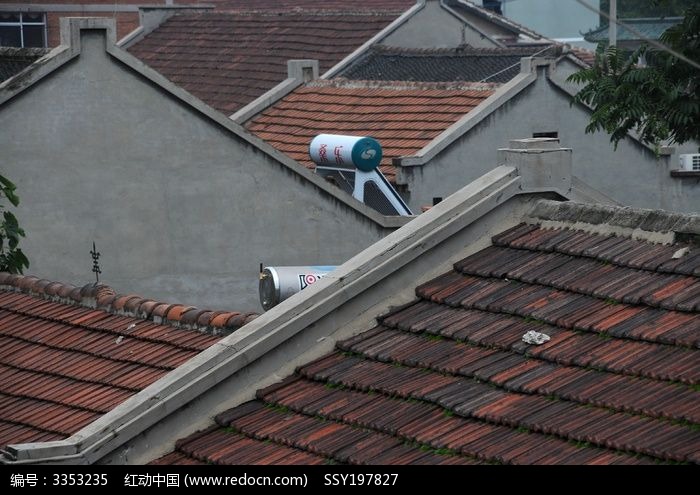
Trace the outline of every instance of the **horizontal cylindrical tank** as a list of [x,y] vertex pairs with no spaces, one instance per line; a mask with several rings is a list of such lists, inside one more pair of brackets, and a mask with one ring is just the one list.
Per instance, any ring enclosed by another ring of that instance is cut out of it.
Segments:
[[335,269],[335,266],[284,266],[282,267],[265,267],[260,274],[259,289],[260,301],[262,306],[266,311],[298,292],[313,284]]
[[349,168],[355,167],[366,172],[373,170],[380,164],[382,157],[382,148],[378,141],[370,137],[363,137],[329,134],[322,134],[315,137],[310,143],[309,152],[311,158],[317,165],[334,166]]

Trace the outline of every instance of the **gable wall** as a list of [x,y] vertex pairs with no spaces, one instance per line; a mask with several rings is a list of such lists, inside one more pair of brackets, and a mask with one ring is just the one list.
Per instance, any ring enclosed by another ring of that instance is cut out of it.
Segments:
[[415,14],[388,36],[382,40],[380,44],[393,47],[412,48],[435,48],[456,47],[463,43],[463,23],[441,7],[439,1],[428,1],[423,9]]
[[0,107],[0,144],[3,173],[17,184],[21,205],[16,214],[28,237],[20,244],[32,263],[27,273],[80,285],[94,280],[90,255],[93,239],[101,253],[102,281],[122,292],[217,309],[258,310],[258,264],[338,264],[384,235],[386,231],[255,148],[171,96],[106,53],[104,37],[99,31],[83,31],[81,55]]
[[410,207],[416,209],[432,203],[432,197],[445,197],[497,165],[496,150],[507,146],[511,139],[531,137],[534,132],[558,131],[562,147],[573,148],[573,173],[578,177],[600,191],[625,205],[647,208],[657,208],[682,212],[700,212],[700,178],[682,179],[671,177],[669,171],[677,167],[677,159],[663,156],[657,159],[650,150],[629,139],[620,142],[616,152],[605,133],[584,134],[590,113],[580,106],[570,106],[571,97],[552,85],[541,72],[537,81],[521,92],[423,166],[404,168],[402,172],[410,190]]

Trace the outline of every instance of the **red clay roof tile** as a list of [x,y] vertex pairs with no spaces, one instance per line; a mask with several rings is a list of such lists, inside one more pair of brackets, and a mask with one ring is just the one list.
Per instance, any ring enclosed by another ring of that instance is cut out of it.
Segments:
[[[667,260],[681,245],[665,246],[562,229],[548,230],[535,225],[520,225],[493,238],[494,245],[455,264],[452,271],[416,288],[418,300],[381,317],[378,327],[336,344],[339,350],[299,368],[295,375],[257,392],[257,400],[219,415],[207,438],[220,435],[205,445],[182,448],[162,459],[219,461],[236,450],[236,462],[254,462],[258,458],[230,447],[233,434],[278,453],[290,448],[326,461],[346,463],[503,463],[646,464],[661,461],[698,463],[700,448],[700,323],[698,277],[690,274],[697,266],[694,247],[682,263],[650,263],[645,248]],[[546,333],[552,340],[540,346],[526,344],[520,339],[529,330]],[[236,431],[224,436],[222,426]],[[620,256],[634,250],[634,257]]]
[[345,0],[206,0],[207,4],[215,5],[218,11],[243,11],[247,12],[259,10],[267,12],[271,11],[281,12],[305,10],[312,11],[336,11],[347,12],[351,11],[390,12],[401,12],[417,3],[413,0],[356,0],[350,3]]
[[[142,312],[159,304],[169,309],[171,305],[150,302],[134,295],[118,296],[107,286],[90,284],[82,288],[21,276],[0,273],[0,447],[13,443],[51,441],[68,437],[220,339],[209,333],[162,325],[143,319]],[[180,325],[217,332],[233,330],[255,316],[246,313],[243,318],[216,328],[208,321],[204,324],[180,321]],[[175,307],[179,312],[187,307],[180,305]]]
[[493,93],[493,85],[465,86],[408,83],[382,84],[353,81],[349,82],[335,80],[313,82],[300,87],[248,121],[245,125],[251,132],[309,168],[315,168],[308,155],[309,144],[316,135],[324,133],[369,136],[379,140],[383,147],[382,171],[391,181],[395,173],[391,159],[416,153]]
[[337,13],[301,9],[281,15],[277,12],[215,12],[175,15],[129,49],[130,52],[174,82],[216,109],[227,114],[232,114],[285,79],[287,75],[287,61],[291,59],[319,59],[321,73],[325,72],[363,44],[398,17],[400,11]]

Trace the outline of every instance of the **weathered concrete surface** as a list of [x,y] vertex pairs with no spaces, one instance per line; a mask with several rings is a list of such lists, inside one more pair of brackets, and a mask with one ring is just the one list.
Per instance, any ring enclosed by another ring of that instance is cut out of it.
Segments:
[[374,221],[381,217],[353,199],[333,195],[333,189],[284,156],[276,160],[274,149],[256,141],[223,115],[203,114],[211,110],[185,93],[180,100],[142,74],[161,81],[144,67],[141,74],[127,65],[140,63],[118,49],[105,53],[105,31],[113,42],[113,32],[105,29],[103,20],[94,22],[74,43],[82,42],[81,52],[63,48],[63,55],[74,58],[22,91],[25,81],[9,80],[0,93],[11,98],[0,105],[0,144],[3,173],[17,184],[21,202],[17,215],[28,236],[21,244],[31,261],[30,274],[80,285],[92,281],[90,250],[94,239],[101,254],[102,280],[121,292],[216,309],[259,310],[257,290],[259,264],[339,264],[393,229]]
[[677,241],[677,235],[700,235],[700,215],[626,207],[622,208],[605,205],[582,204],[575,202],[561,202],[542,200],[537,202],[525,220],[529,223],[540,224],[547,228],[571,228],[597,234],[624,236],[656,243],[669,244]]
[[[409,18],[390,34],[382,39],[380,44],[394,47],[415,48],[429,48],[456,47],[465,42],[464,33],[464,23],[441,6],[441,2],[437,0],[427,0],[422,8],[414,15]],[[478,43],[479,35],[472,35],[469,40]],[[488,42],[486,46],[493,47],[494,43]],[[471,29],[469,33],[475,33]],[[483,46],[477,44],[473,46]]]

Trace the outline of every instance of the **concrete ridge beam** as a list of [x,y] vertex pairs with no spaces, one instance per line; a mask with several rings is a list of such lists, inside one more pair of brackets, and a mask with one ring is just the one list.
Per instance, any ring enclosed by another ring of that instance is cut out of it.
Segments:
[[125,49],[129,48],[141,40],[160,26],[160,25],[171,17],[182,12],[193,13],[207,12],[213,10],[216,6],[208,4],[203,4],[199,5],[144,5],[138,6],[139,20],[139,26],[131,32],[118,41],[117,45]]
[[288,60],[287,64],[288,68],[288,77],[283,81],[239,110],[229,116],[230,119],[241,125],[273,105],[303,84],[319,77],[319,60],[303,59],[305,60]]
[[596,204],[585,204],[574,202],[559,202],[540,200],[534,206],[526,219],[526,223],[539,224],[549,228],[567,228],[605,235],[613,234],[656,243],[669,244],[675,242],[677,234],[700,235],[700,215],[670,212],[662,210],[647,209]]

